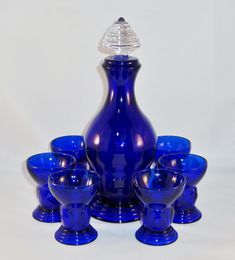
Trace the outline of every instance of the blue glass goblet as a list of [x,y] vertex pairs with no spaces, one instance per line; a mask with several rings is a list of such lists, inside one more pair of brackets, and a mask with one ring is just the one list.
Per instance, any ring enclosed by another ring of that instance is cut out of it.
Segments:
[[141,210],[141,215],[142,225],[136,232],[136,238],[141,242],[150,245],[160,246],[161,245],[166,245],[174,242],[178,238],[178,234],[171,225],[174,213],[173,203],[182,193],[184,189],[186,180],[184,176],[175,172],[163,169],[148,169],[138,173],[133,176],[133,188],[142,205]]
[[87,160],[86,156],[84,139],[83,136],[79,135],[69,135],[67,136],[63,136],[53,139],[50,143],[51,150],[54,152],[61,152],[67,154],[69,154],[75,157],[77,161],[76,166],[76,168],[81,168],[90,169],[90,166]]
[[159,166],[164,168],[173,170],[185,176],[186,178],[186,186],[184,191],[182,195],[177,200],[174,205],[175,210],[174,223],[180,223],[185,224],[194,222],[200,219],[202,215],[195,205],[197,197],[198,197],[196,184],[197,185],[203,177],[207,169],[207,160],[199,155],[191,154],[170,154],[164,156],[159,159]]
[[61,214],[62,226],[56,231],[55,235],[55,239],[60,242],[64,244],[73,245],[80,245],[89,243],[96,239],[97,235],[97,231],[89,224],[91,215],[89,205],[91,201],[94,197],[97,191],[99,184],[99,178],[97,174],[91,171],[84,169],[77,169],[73,170],[64,170],[60,172],[52,174],[49,178],[48,182],[50,191],[61,204]]
[[183,137],[179,136],[167,135],[163,135],[165,136],[158,136],[157,141],[156,148],[155,159],[153,163],[151,164],[151,168],[154,168],[158,166],[158,159],[164,155],[168,154],[177,153],[184,153],[189,154],[191,149],[191,141]]
[[59,153],[55,153],[51,152],[49,153],[43,153],[34,155],[30,157],[26,160],[26,164],[30,175],[37,184],[36,190],[37,192],[37,196],[39,201],[39,205],[33,212],[33,217],[37,220],[50,223],[56,222],[60,222],[60,216],[59,209],[60,205],[58,201],[54,198],[49,190],[48,185],[48,178],[51,173],[59,171],[65,168],[74,168],[75,166],[76,160],[73,156],[65,154]]

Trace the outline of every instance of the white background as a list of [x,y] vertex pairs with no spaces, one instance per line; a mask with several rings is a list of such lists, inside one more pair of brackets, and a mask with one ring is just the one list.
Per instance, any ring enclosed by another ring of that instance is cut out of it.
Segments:
[[[0,173],[0,258],[4,260],[23,259],[94,259],[98,260],[115,259],[197,259],[230,260],[235,259],[235,165],[235,85],[234,75],[235,41],[235,1],[217,0],[147,0],[143,1],[125,0],[101,0],[97,1],[65,0],[0,0],[0,160],[1,164]],[[119,16],[123,16],[132,26],[139,37],[142,45],[134,54],[143,63],[136,82],[136,94],[139,104],[152,123],[158,134],[173,134],[185,136],[192,141],[192,152],[205,156],[209,162],[208,173],[199,185],[199,196],[197,204],[203,213],[203,217],[199,222],[189,225],[173,225],[180,235],[177,243],[164,247],[152,247],[144,245],[135,240],[134,233],[141,223],[121,224],[111,224],[93,220],[92,223],[99,233],[98,239],[89,245],[78,247],[65,246],[56,242],[52,236],[60,224],[46,224],[35,221],[30,215],[37,202],[34,192],[34,185],[27,176],[24,166],[25,159],[32,154],[47,151],[49,141],[55,137],[67,134],[81,134],[89,120],[101,105],[106,87],[106,82],[99,65],[106,55],[98,50],[99,41],[109,25],[115,21]]]

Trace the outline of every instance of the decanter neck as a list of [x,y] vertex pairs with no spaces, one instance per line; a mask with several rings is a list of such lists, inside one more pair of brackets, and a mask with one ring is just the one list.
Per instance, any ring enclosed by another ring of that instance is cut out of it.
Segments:
[[105,71],[107,78],[108,78],[109,88],[107,100],[108,102],[115,101],[118,103],[125,104],[129,105],[136,102],[135,100],[134,87],[135,79],[140,68],[140,64],[137,58],[127,56],[119,55],[117,56],[109,57],[104,60],[103,67]]

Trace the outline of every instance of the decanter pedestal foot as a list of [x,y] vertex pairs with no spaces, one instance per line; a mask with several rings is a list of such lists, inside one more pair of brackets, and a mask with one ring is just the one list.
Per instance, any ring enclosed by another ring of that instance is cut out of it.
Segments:
[[140,210],[140,206],[137,204],[131,204],[123,206],[124,205],[116,206],[116,204],[112,207],[113,206],[109,204],[104,202],[99,196],[92,204],[91,207],[91,211],[92,217],[96,218],[102,221],[116,223],[123,223],[135,221],[140,219],[140,215],[139,214]]

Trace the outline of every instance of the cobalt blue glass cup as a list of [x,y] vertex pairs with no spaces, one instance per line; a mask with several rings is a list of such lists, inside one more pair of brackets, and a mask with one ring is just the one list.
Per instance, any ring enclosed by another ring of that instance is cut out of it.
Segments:
[[173,170],[185,176],[186,178],[186,186],[182,195],[177,200],[174,204],[175,212],[174,223],[178,223],[185,224],[194,222],[200,219],[202,215],[195,205],[198,195],[196,186],[200,181],[203,177],[206,172],[207,168],[207,160],[199,155],[191,154],[171,154],[163,156],[159,160],[159,166],[163,168]]
[[76,160],[73,156],[65,154],[49,152],[50,153],[42,153],[34,155],[30,157],[26,160],[26,164],[30,175],[37,184],[36,191],[39,202],[39,206],[33,211],[33,217],[37,220],[49,223],[60,222],[60,215],[59,211],[60,205],[58,201],[54,198],[49,190],[48,185],[48,179],[49,175],[53,173],[61,170],[65,168],[74,168],[75,166]]
[[132,181],[134,190],[141,203],[141,217],[142,225],[136,232],[135,237],[141,242],[149,245],[158,246],[170,244],[177,240],[178,234],[171,225],[173,220],[174,212],[173,203],[182,193],[184,189],[186,181],[184,176],[173,171],[162,169],[148,169],[134,174]]
[[86,156],[84,139],[83,136],[79,135],[69,135],[67,136],[63,136],[53,139],[50,143],[51,150],[54,152],[61,152],[67,154],[69,154],[75,157],[77,162],[76,164],[76,168],[81,168],[90,169]]
[[71,245],[80,245],[89,243],[96,239],[97,235],[97,231],[89,224],[91,215],[90,212],[90,208],[89,204],[94,197],[96,193],[99,186],[100,181],[98,175],[94,172],[84,169],[77,169],[73,170],[64,170],[50,175],[48,182],[50,191],[54,196],[61,204],[61,214],[62,226],[56,231],[55,235],[55,239],[60,242],[64,244]]
[[158,163],[158,159],[164,155],[168,154],[177,153],[184,153],[189,154],[191,149],[191,144],[190,140],[180,136],[166,135],[162,135],[164,136],[158,136],[157,141],[156,148],[155,159],[153,163],[151,164],[151,168],[157,167]]

